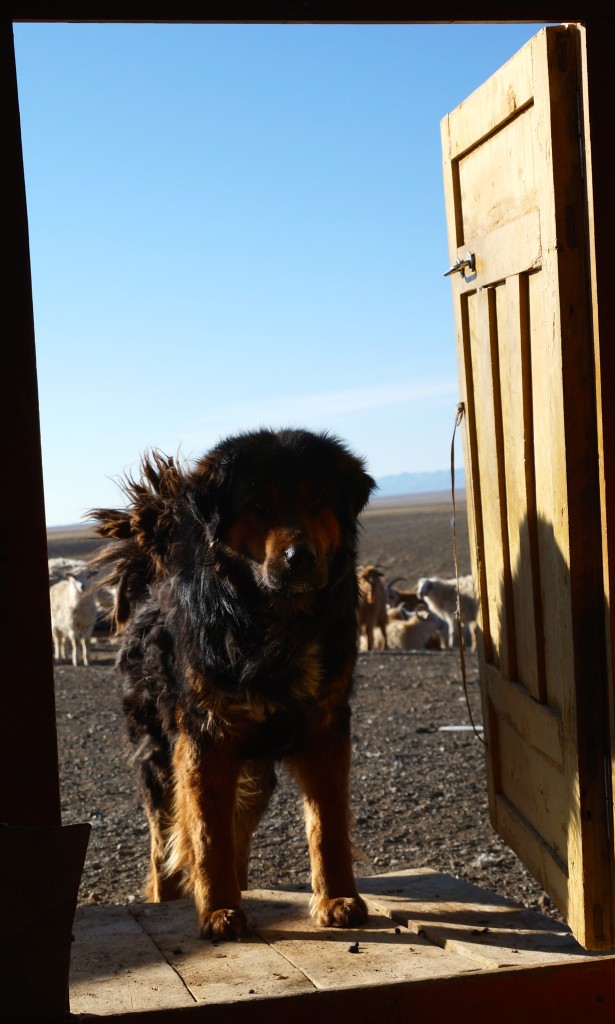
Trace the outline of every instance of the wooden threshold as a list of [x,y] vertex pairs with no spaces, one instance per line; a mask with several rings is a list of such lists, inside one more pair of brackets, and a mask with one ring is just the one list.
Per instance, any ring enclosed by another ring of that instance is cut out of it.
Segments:
[[177,1020],[198,1022],[283,1021],[341,1020],[347,1015],[355,1021],[381,1022],[402,1020],[408,1012],[428,1011],[432,1020],[469,1022],[498,999],[498,1022],[529,1020],[527,998],[532,997],[532,1014],[539,1013],[544,1000],[544,1021],[552,1020],[559,1005],[557,1021],[613,1021],[615,1014],[615,954],[589,953],[579,946],[564,925],[467,883],[427,868],[361,879],[360,888],[370,907],[370,920],[364,928],[345,930],[315,928],[309,916],[309,892],[261,890],[247,893],[244,902],[252,930],[240,943],[214,943],[198,939],[192,901],[123,906],[85,906],[77,909],[71,962],[70,1005],[73,1020],[160,1024]]

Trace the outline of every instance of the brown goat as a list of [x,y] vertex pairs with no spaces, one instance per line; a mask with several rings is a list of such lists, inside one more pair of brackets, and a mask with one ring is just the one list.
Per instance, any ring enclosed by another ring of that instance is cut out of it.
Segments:
[[387,597],[382,574],[374,564],[359,568],[357,574],[359,589],[358,622],[359,637],[365,632],[367,643],[367,649],[371,651],[374,647],[374,630],[377,626],[382,634],[384,650],[388,648],[387,635]]

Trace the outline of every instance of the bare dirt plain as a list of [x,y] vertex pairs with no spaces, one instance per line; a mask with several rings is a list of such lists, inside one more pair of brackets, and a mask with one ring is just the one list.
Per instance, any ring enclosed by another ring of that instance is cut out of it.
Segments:
[[[358,875],[427,866],[457,876],[525,905],[558,917],[549,899],[491,827],[488,816],[484,746],[472,732],[440,731],[443,726],[470,724],[457,649],[452,651],[360,654],[357,665],[353,706],[353,764],[351,788]],[[121,685],[114,666],[116,650],[114,638],[97,636],[90,668],[58,665],[55,671],[63,823],[91,821],[92,830],[80,892],[79,902],[122,903],[140,899],[147,868],[148,834],[144,815],[136,799],[120,704]],[[403,575],[413,587],[422,575],[454,576],[452,503],[447,494],[373,504],[363,516],[359,560],[380,564],[388,580]],[[299,798],[293,786],[281,771],[278,790],[253,842],[250,885],[254,887],[309,887],[309,868]],[[101,541],[85,531],[49,531],[49,556],[86,557]],[[466,509],[463,500],[456,505],[460,573],[470,572]],[[466,655],[469,701],[476,724],[482,722],[476,654]]]

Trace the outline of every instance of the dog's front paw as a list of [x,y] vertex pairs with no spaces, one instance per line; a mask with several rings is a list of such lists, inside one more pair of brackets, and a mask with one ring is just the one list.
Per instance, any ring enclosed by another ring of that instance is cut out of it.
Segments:
[[239,907],[236,907],[205,912],[200,919],[200,933],[202,938],[230,941],[236,940],[242,936],[247,928],[247,919],[245,913]]
[[365,923],[368,917],[367,907],[363,900],[358,897],[328,899],[324,897],[314,897],[312,905],[312,913],[318,925],[324,927],[333,927],[342,928],[355,927]]

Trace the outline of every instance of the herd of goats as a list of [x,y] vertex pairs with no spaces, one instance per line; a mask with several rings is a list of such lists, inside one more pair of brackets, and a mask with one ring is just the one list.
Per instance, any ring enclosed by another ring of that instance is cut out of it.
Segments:
[[[387,584],[379,566],[369,565],[358,568],[359,598],[358,623],[358,650],[442,650],[459,642],[458,621],[462,624],[464,646],[475,649],[476,617],[476,603],[471,575],[449,580],[433,577],[419,579],[415,591],[399,589],[400,577]],[[50,558],[49,564],[50,602],[54,657],[57,663],[69,660],[75,665],[89,665],[91,638],[96,631],[108,632],[114,601],[114,594],[104,588],[92,588],[93,572],[85,561],[65,558]]]
[[424,577],[419,579],[415,590],[403,590],[397,586],[403,579],[399,577],[387,583],[379,567],[373,564],[358,568],[359,596],[358,625],[360,649],[371,651],[377,648],[388,650],[441,650],[459,643],[459,623],[461,627],[464,646],[473,651],[476,646],[476,602],[472,575],[467,575],[456,578]]

